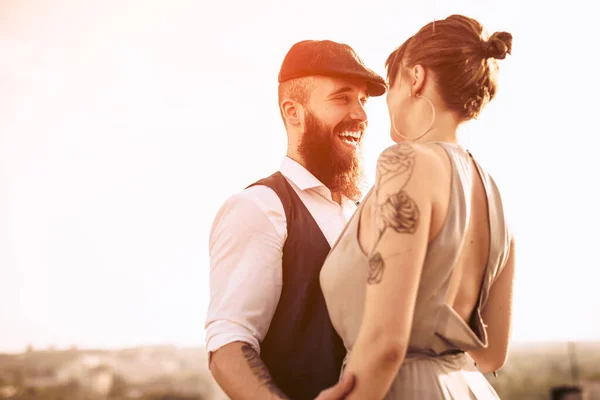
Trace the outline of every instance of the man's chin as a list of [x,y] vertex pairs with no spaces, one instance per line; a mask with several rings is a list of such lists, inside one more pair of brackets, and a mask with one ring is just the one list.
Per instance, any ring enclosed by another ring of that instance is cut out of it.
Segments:
[[332,191],[340,193],[354,201],[360,200],[366,181],[362,165],[357,157],[353,157],[352,163],[352,167],[343,172],[338,172],[337,176],[333,180]]

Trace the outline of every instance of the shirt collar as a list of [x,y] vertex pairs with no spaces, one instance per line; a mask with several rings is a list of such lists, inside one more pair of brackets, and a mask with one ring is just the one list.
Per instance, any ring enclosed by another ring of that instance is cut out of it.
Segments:
[[313,189],[314,188],[321,187],[325,189],[330,190],[302,165],[296,161],[287,156],[285,156],[281,164],[280,171],[283,175],[291,181],[301,190]]
[[[331,201],[333,201],[330,190],[301,164],[287,156],[285,156],[280,167],[280,172],[302,191],[312,189],[319,193]],[[342,196],[342,207],[349,212],[353,212],[356,208],[356,203],[345,196]]]

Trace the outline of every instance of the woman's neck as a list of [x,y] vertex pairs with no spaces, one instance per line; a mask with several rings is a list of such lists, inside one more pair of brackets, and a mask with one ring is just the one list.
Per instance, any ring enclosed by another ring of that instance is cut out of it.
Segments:
[[437,117],[432,129],[419,140],[416,143],[440,142],[458,143],[457,138],[458,123],[453,115],[449,113],[440,114]]

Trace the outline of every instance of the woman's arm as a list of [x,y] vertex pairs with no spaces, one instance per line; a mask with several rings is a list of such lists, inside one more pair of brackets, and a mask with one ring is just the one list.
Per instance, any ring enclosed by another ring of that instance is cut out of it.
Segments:
[[365,306],[362,324],[347,367],[347,372],[356,375],[356,386],[347,399],[381,399],[385,397],[405,357],[410,335],[418,287],[428,243],[431,217],[431,155],[424,153],[417,145],[401,144],[386,149],[379,158],[377,168],[377,180],[374,191],[375,201],[372,206],[373,238],[374,244],[370,253]]

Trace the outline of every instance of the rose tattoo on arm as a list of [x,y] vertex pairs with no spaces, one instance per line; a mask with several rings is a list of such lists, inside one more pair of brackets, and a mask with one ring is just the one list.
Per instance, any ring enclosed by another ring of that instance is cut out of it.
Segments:
[[[406,144],[400,144],[385,151],[380,157],[378,163],[378,175],[376,192],[375,218],[378,235],[374,247],[375,251],[384,234],[390,228],[398,233],[413,234],[417,229],[419,222],[419,209],[417,204],[404,189],[411,177],[415,162],[415,152],[413,146]],[[369,260],[367,283],[371,285],[381,283],[385,267],[385,261],[380,252],[376,250]],[[393,187],[386,187],[386,183],[392,179],[395,180]]]

